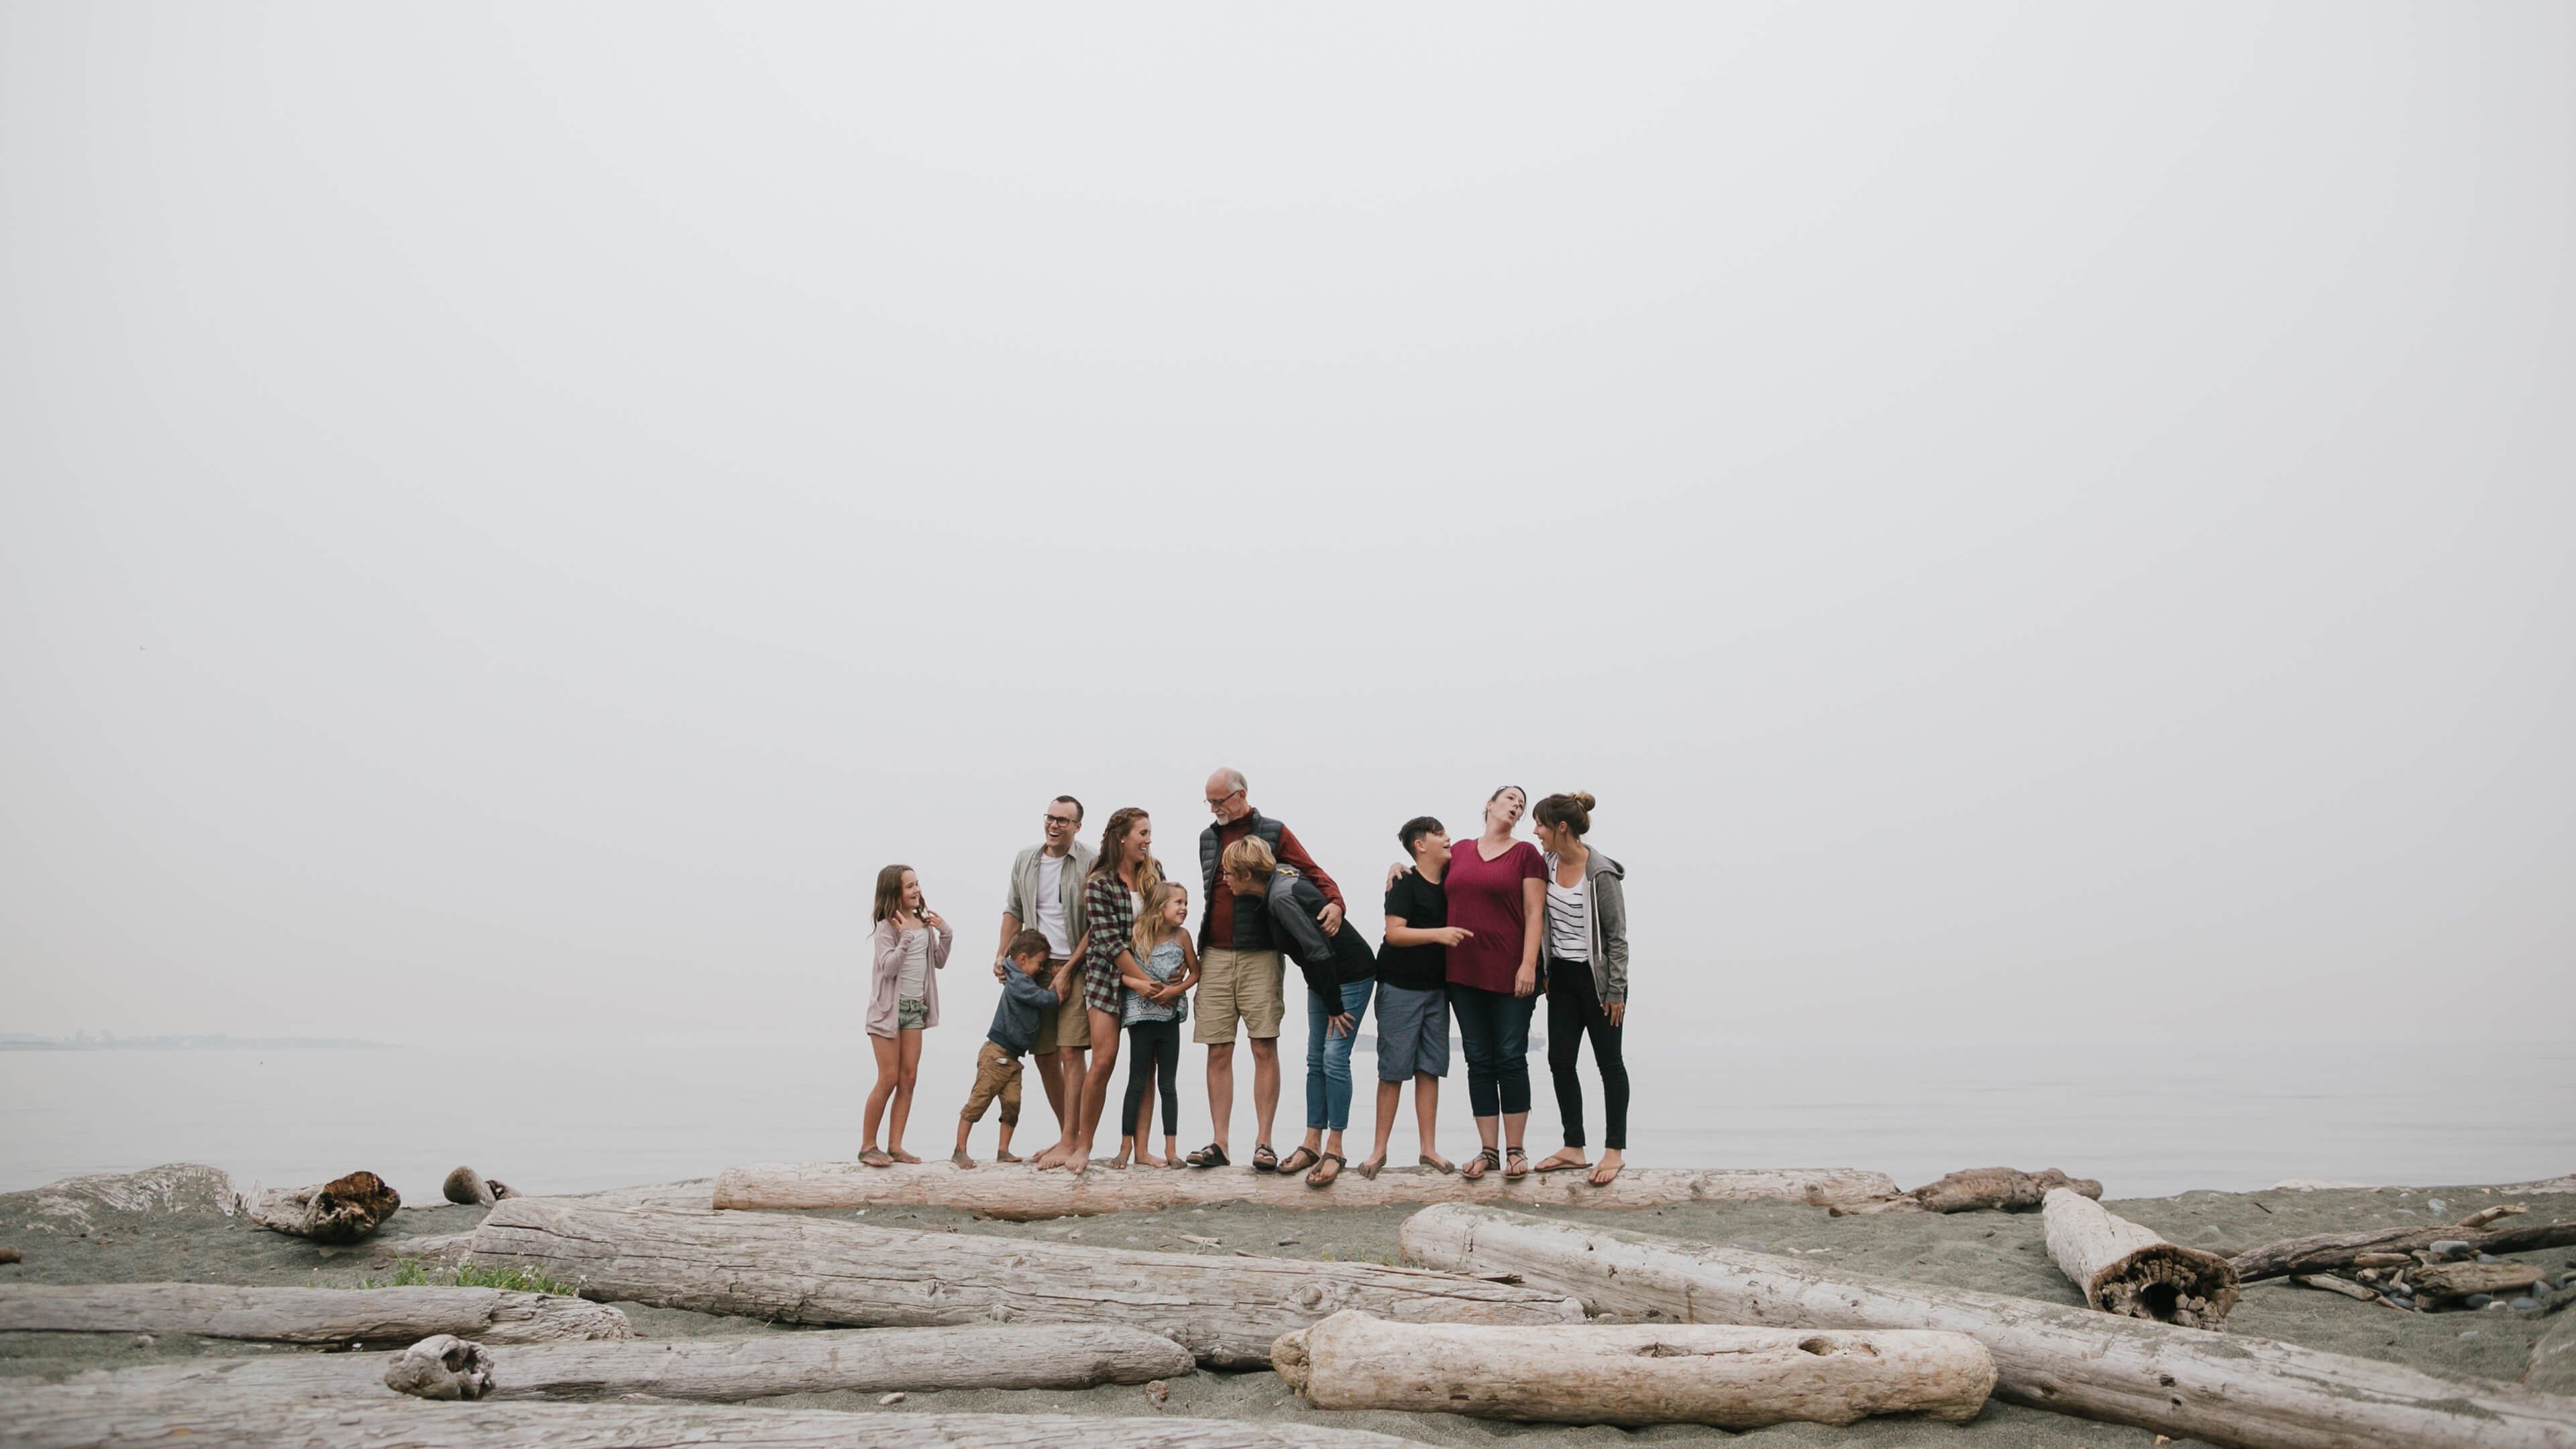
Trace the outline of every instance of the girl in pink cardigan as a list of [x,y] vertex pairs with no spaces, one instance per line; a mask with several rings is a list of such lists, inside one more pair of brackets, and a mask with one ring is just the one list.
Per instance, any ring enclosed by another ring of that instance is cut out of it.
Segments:
[[[874,904],[874,975],[865,1025],[875,1054],[879,1076],[866,1102],[863,1145],[857,1160],[876,1168],[921,1160],[903,1149],[902,1139],[916,1083],[923,1030],[938,1023],[937,972],[943,967],[953,943],[953,932],[936,912],[927,910],[916,873],[903,865],[889,865],[878,873]],[[891,1103],[886,1149],[878,1146],[879,1126]]]

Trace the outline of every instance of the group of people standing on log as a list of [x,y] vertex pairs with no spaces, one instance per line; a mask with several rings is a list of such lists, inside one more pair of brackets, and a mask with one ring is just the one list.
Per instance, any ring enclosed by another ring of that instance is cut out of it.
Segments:
[[[1622,1169],[1629,1090],[1622,1051],[1628,960],[1622,867],[1587,843],[1594,798],[1584,793],[1549,795],[1532,808],[1519,786],[1504,786],[1486,801],[1480,836],[1460,849],[1432,816],[1410,819],[1397,832],[1408,859],[1387,874],[1381,950],[1348,923],[1342,891],[1285,824],[1253,808],[1242,772],[1221,768],[1205,786],[1212,823],[1199,834],[1200,898],[1162,873],[1146,811],[1128,806],[1107,817],[1096,851],[1080,843],[1084,807],[1069,794],[1048,803],[1042,843],[1019,852],[1011,867],[994,970],[1002,989],[957,1130],[953,1164],[972,1169],[968,1133],[999,1102],[999,1161],[1012,1162],[1025,1058],[1032,1063],[1061,1133],[1032,1159],[1039,1169],[1086,1170],[1124,1042],[1129,1064],[1115,1167],[1231,1166],[1237,1036],[1249,1046],[1256,1138],[1248,1165],[1328,1188],[1349,1164],[1343,1146],[1354,1093],[1350,1061],[1362,1022],[1377,1009],[1375,1142],[1355,1170],[1372,1179],[1383,1168],[1406,1084],[1412,1085],[1422,1167],[1476,1178],[1573,1169],[1606,1186]],[[880,871],[874,905],[874,974],[866,1024],[878,1064],[859,1161],[876,1166],[921,1160],[902,1148],[924,1031],[938,1022],[937,980],[955,939],[907,866]],[[1286,962],[1294,961],[1307,987],[1306,1133],[1284,1161],[1273,1149]],[[1541,995],[1548,1001],[1548,1058],[1564,1129],[1564,1146],[1533,1165],[1523,1146],[1531,1095],[1528,1028]],[[1449,1073],[1451,1019],[1455,1018],[1481,1150],[1461,1168],[1441,1155],[1435,1142],[1439,1084]],[[1206,1083],[1214,1140],[1185,1156],[1179,1152],[1177,1069],[1182,1025],[1207,1052]],[[1607,1127],[1599,1160],[1588,1157],[1578,1056],[1588,1038],[1604,1094]],[[1525,812],[1535,818],[1537,844],[1515,837]],[[1159,1100],[1164,1151],[1149,1150]]]

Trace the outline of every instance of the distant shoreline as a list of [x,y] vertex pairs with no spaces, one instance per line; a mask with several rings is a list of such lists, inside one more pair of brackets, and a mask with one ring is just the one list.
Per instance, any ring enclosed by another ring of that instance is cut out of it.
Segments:
[[381,1049],[387,1044],[359,1039],[290,1037],[241,1038],[224,1035],[125,1036],[84,1034],[66,1037],[0,1036],[0,1051],[207,1050]]

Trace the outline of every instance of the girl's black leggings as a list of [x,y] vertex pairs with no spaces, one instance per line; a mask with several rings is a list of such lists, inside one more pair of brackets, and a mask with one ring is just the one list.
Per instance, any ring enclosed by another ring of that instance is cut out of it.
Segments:
[[1577,1070],[1582,1038],[1589,1034],[1606,1098],[1605,1148],[1623,1151],[1630,1087],[1622,1053],[1623,1027],[1612,1025],[1599,999],[1590,964],[1549,959],[1546,964],[1548,1012],[1547,1054],[1568,1147],[1584,1147],[1583,1094]]
[[1180,1022],[1147,1020],[1130,1023],[1125,1029],[1129,1040],[1130,1074],[1124,1097],[1121,1134],[1135,1132],[1139,1108],[1145,1099],[1149,1072],[1160,1093],[1164,1136],[1177,1136],[1178,1102],[1176,1075],[1180,1051]]

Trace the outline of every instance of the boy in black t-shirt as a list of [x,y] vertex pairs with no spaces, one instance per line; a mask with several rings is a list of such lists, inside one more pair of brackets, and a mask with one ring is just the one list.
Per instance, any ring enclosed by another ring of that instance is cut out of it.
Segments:
[[1447,1174],[1456,1168],[1435,1149],[1438,1088],[1449,1067],[1449,1014],[1446,991],[1446,950],[1472,933],[1447,925],[1442,881],[1450,858],[1450,841],[1441,822],[1425,815],[1405,823],[1398,838],[1412,858],[1414,869],[1397,877],[1385,891],[1385,941],[1378,958],[1377,1110],[1374,1151],[1356,1170],[1372,1179],[1384,1166],[1404,1081],[1413,1080],[1422,1165]]

